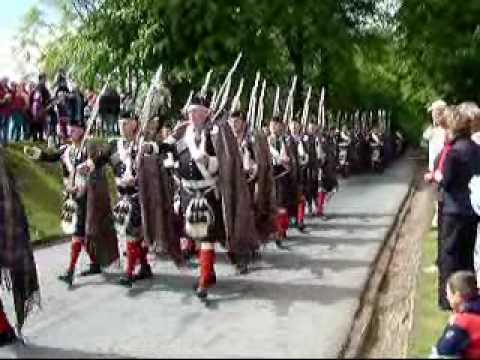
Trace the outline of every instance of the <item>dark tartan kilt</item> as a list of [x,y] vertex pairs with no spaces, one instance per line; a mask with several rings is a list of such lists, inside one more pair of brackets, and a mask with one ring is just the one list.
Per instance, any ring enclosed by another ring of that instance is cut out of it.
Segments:
[[290,216],[294,216],[297,211],[297,207],[298,195],[295,190],[293,182],[289,174],[287,174],[279,178],[275,179],[275,203],[277,207],[287,209]]
[[336,171],[334,167],[336,165],[332,162],[328,162],[323,168],[322,171],[322,175],[320,183],[320,185],[324,191],[329,192],[333,191],[334,189],[338,187],[338,182],[336,174]]
[[306,175],[305,176],[304,194],[307,198],[308,199],[315,199],[318,191],[319,184],[318,175],[319,173],[317,168],[311,167],[307,167],[305,170]]
[[[223,215],[221,197],[217,198],[215,189],[206,195],[205,198],[212,209],[214,214],[214,218],[213,222],[208,229],[208,236],[200,241],[214,243],[218,241],[222,242],[225,238],[225,227],[223,219]],[[191,200],[196,196],[183,188],[181,188],[179,192],[180,196],[180,215],[182,219],[181,223],[183,224],[182,229],[182,235],[191,240],[199,240],[199,239],[190,239],[185,230],[186,219],[185,218],[187,209]]]

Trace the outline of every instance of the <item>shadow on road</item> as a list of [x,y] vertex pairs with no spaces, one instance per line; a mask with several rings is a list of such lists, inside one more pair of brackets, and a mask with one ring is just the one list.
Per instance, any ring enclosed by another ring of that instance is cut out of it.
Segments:
[[87,358],[91,359],[98,358],[125,358],[125,356],[106,354],[90,353],[76,350],[62,349],[40,346],[32,344],[25,345],[18,341],[16,344],[0,349],[0,357],[5,358],[41,358],[45,359],[49,358],[66,359],[76,359]]

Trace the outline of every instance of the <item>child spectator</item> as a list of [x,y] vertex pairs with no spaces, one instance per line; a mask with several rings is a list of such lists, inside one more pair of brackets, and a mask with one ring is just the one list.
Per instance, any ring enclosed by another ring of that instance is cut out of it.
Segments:
[[455,272],[448,280],[446,290],[449,303],[454,313],[451,318],[444,332],[430,358],[457,358],[476,359],[480,358],[480,298],[477,286],[476,276],[473,272],[465,271]]

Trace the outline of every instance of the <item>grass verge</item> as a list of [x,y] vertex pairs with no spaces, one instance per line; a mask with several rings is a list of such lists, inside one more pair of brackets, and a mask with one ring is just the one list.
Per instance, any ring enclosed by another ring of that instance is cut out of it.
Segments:
[[[6,160],[8,169],[14,176],[17,188],[21,196],[29,222],[32,242],[37,246],[55,243],[64,237],[60,224],[60,214],[62,203],[62,198],[63,184],[62,180],[61,167],[59,163],[50,164],[42,162],[36,162],[29,159],[23,154],[23,148],[25,144],[11,144],[6,149]],[[113,173],[110,167],[107,167],[107,176],[109,180],[110,193],[112,200],[116,198],[115,183],[113,180]],[[94,140],[100,145],[105,142],[102,140]]]
[[434,267],[437,253],[437,231],[431,231],[427,236],[422,245],[422,257],[421,272],[418,277],[415,304],[414,324],[412,333],[410,337],[410,341],[408,354],[409,358],[425,358],[430,354],[432,346],[434,346],[441,335],[449,317],[449,313],[440,311],[437,304],[437,294],[438,274]]
[[31,238],[33,242],[40,242],[44,239],[58,238],[62,236],[59,217],[62,198],[62,186],[60,168],[58,164],[49,164],[34,162],[28,159],[23,153],[23,145],[19,144],[7,146],[6,154],[6,158],[8,169],[14,176],[17,188],[20,194],[25,207],[30,227]]

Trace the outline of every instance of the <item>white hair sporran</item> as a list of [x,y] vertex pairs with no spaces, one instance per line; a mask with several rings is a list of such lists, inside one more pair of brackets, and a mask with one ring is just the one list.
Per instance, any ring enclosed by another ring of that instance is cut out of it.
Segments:
[[64,202],[62,207],[61,216],[61,225],[62,229],[65,234],[70,235],[74,234],[78,221],[78,215],[77,217],[78,208],[78,204],[72,196],[67,194]]
[[86,193],[87,181],[87,177],[78,173],[72,160],[81,156],[78,152],[71,156],[70,152],[75,150],[70,146],[63,155],[67,167],[70,175],[68,182],[71,187],[75,187],[78,191],[74,194],[66,191],[61,213],[61,225],[62,229],[66,235],[71,235],[75,233],[78,222],[78,217],[79,205],[75,196],[79,197]]
[[127,228],[131,218],[132,212],[132,206],[129,195],[123,195],[117,203],[113,210],[114,221],[115,227],[117,234],[120,239],[125,241],[127,238]]
[[214,213],[205,196],[215,188],[211,188],[204,192],[197,191],[195,196],[190,201],[186,211],[185,222],[185,230],[187,235],[193,239],[200,239],[208,237],[208,229],[214,222]]

